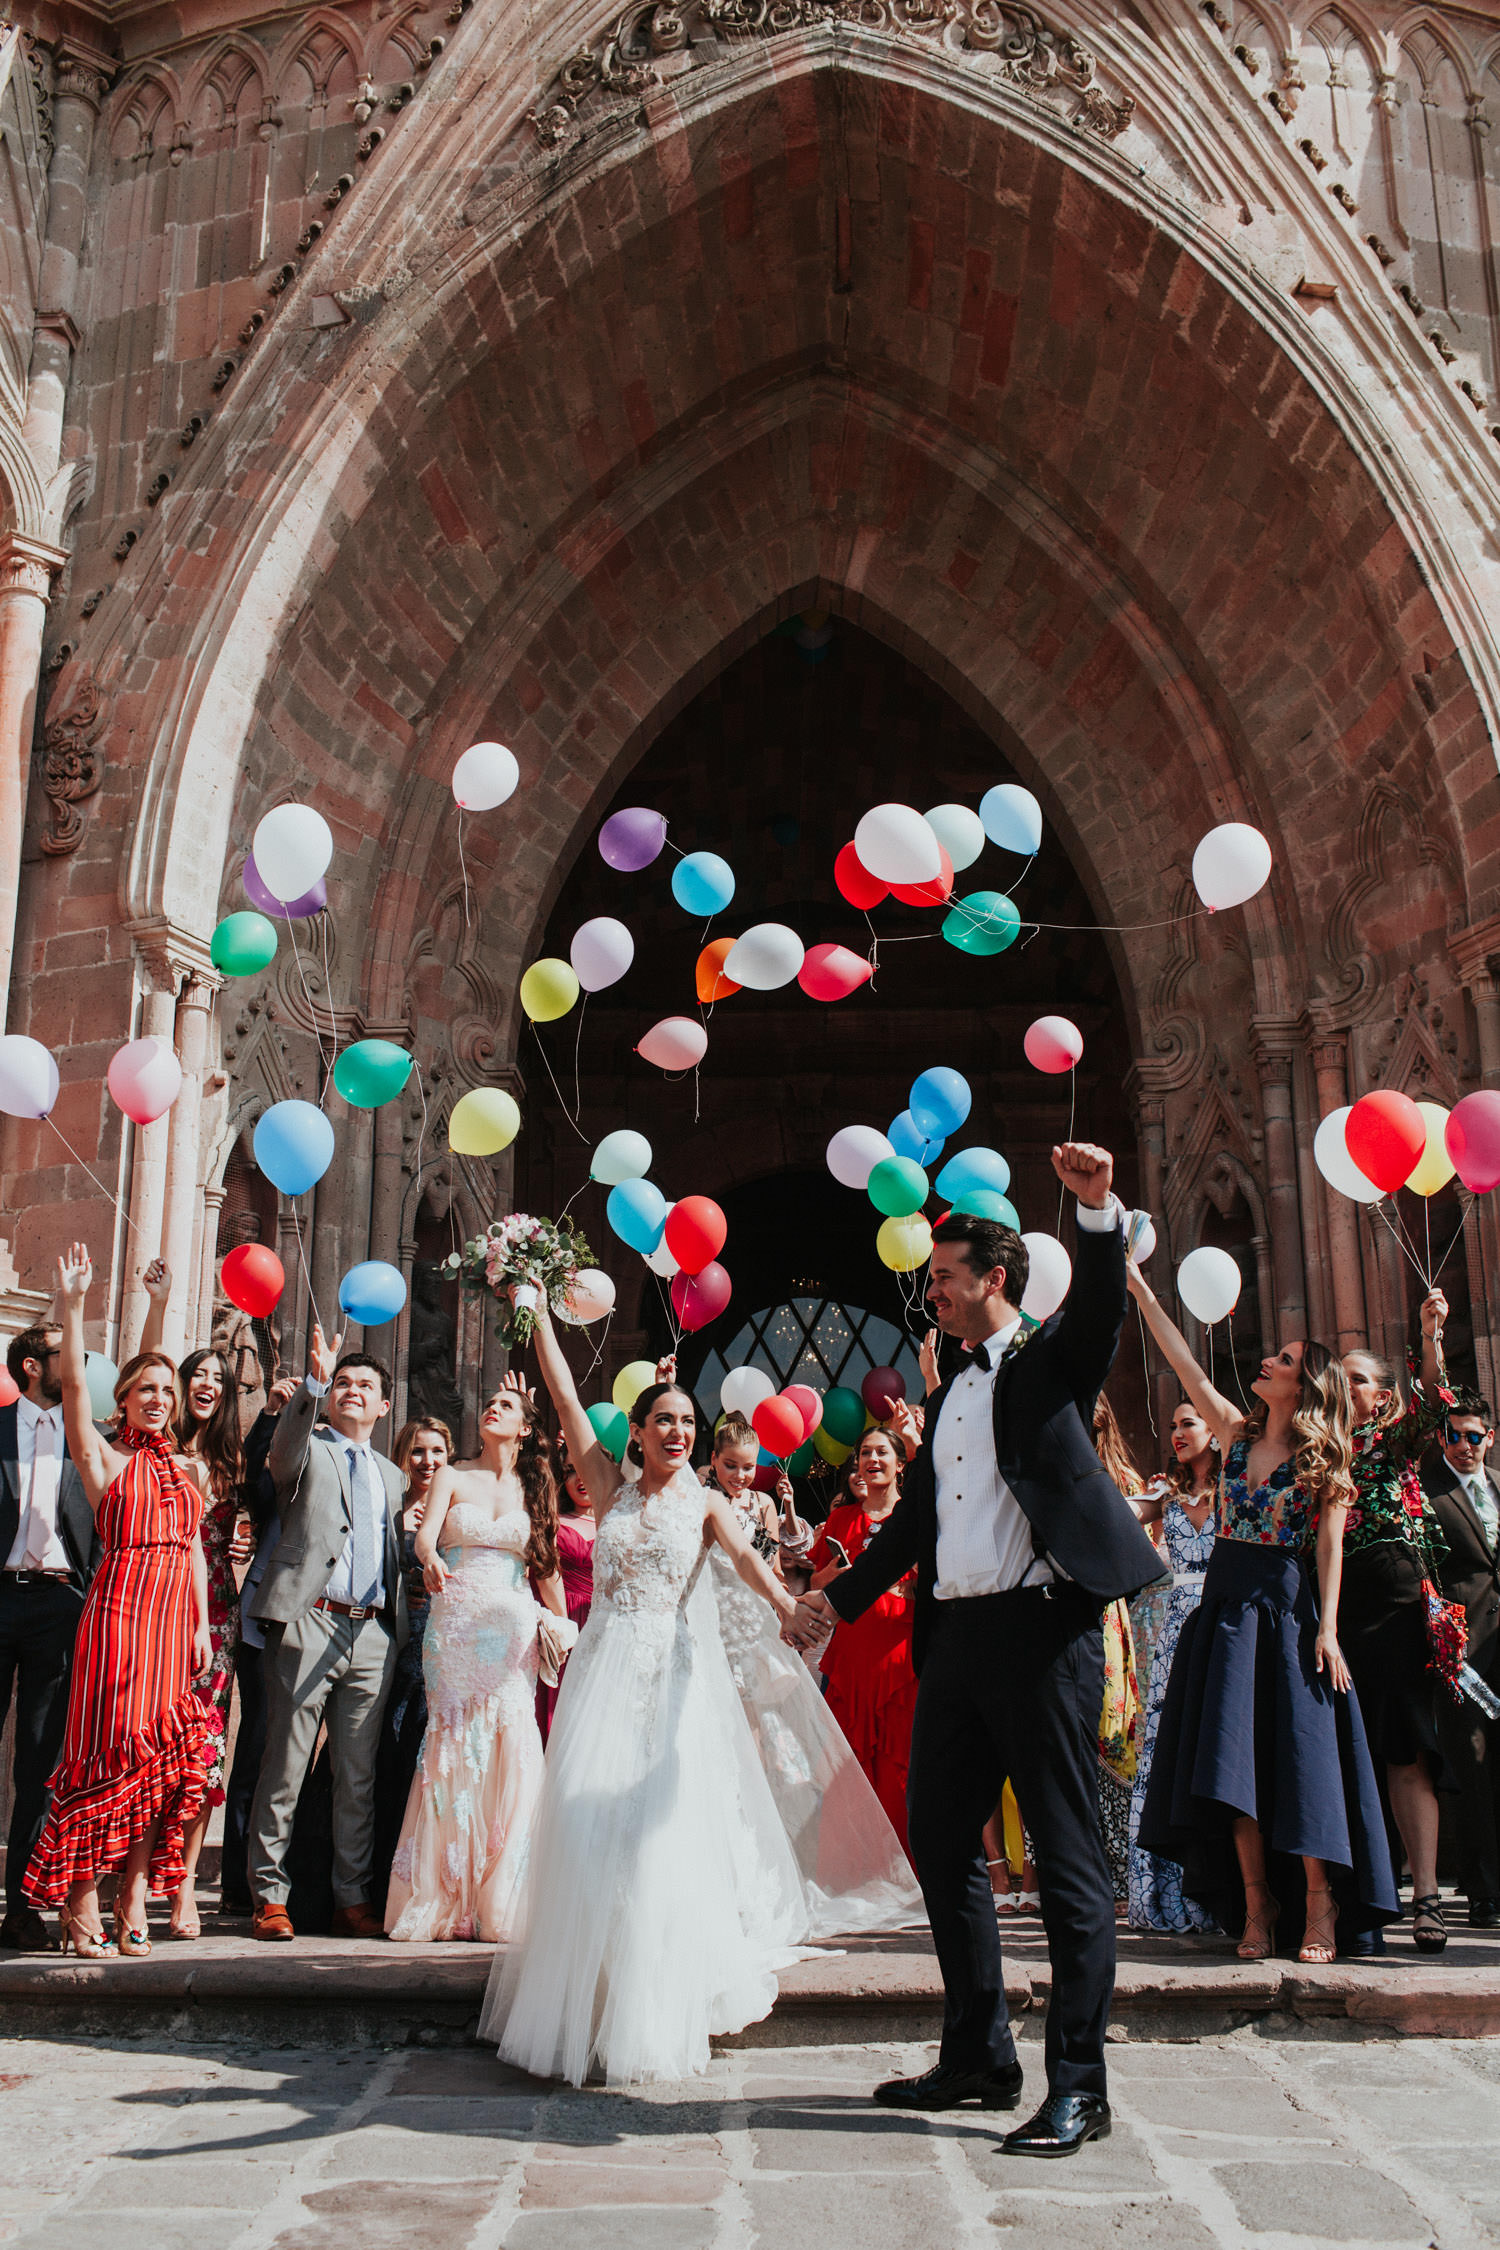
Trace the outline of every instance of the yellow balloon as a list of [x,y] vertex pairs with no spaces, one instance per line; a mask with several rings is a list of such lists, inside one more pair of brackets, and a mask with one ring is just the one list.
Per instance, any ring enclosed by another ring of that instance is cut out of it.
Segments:
[[629,1415],[641,1393],[657,1379],[655,1362],[638,1361],[629,1363],[615,1376],[611,1394],[614,1405]]
[[578,1000],[580,989],[579,979],[569,963],[556,958],[545,958],[531,965],[520,980],[519,995],[523,1008],[532,1022],[548,1022],[564,1016]]
[[820,1424],[812,1433],[812,1443],[822,1459],[834,1467],[841,1466],[851,1456],[852,1448],[838,1441],[828,1434]]
[[1445,1130],[1449,1112],[1439,1104],[1423,1100],[1416,1103],[1426,1127],[1426,1145],[1422,1156],[1404,1184],[1419,1196],[1429,1197],[1439,1191],[1454,1175],[1455,1167],[1448,1154],[1445,1139]]
[[521,1115],[514,1098],[501,1087],[474,1088],[463,1095],[455,1105],[449,1117],[448,1140],[450,1149],[459,1154],[482,1157],[494,1154],[510,1145],[521,1127]]
[[932,1253],[933,1239],[931,1225],[921,1213],[887,1218],[879,1228],[876,1240],[877,1254],[889,1269],[899,1273],[913,1272],[926,1263]]

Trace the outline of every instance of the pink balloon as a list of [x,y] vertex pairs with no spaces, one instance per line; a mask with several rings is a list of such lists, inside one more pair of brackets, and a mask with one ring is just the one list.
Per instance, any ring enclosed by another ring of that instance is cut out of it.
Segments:
[[674,1309],[684,1330],[691,1332],[705,1326],[722,1312],[731,1300],[732,1284],[728,1271],[716,1261],[706,1264],[695,1276],[679,1271],[670,1284]]
[[872,971],[868,960],[840,944],[824,943],[808,949],[797,980],[804,992],[818,1001],[831,1002],[847,996],[870,978]]
[[1068,1019],[1058,1016],[1045,1016],[1035,1021],[1026,1032],[1023,1043],[1026,1058],[1038,1070],[1048,1074],[1064,1073],[1074,1068],[1083,1054],[1082,1035]]
[[823,1405],[820,1395],[810,1385],[792,1384],[786,1387],[782,1395],[796,1404],[802,1412],[804,1420],[804,1440],[810,1437],[822,1421]]
[[17,1384],[4,1365],[0,1363],[0,1409],[16,1404],[21,1394]]
[[182,1086],[182,1071],[174,1051],[167,1041],[150,1037],[131,1042],[117,1051],[108,1067],[109,1092],[123,1113],[140,1126],[148,1124],[163,1116],[175,1100]]
[[662,1019],[643,1036],[636,1049],[643,1059],[667,1071],[682,1071],[693,1067],[702,1060],[707,1048],[707,1033],[703,1025],[695,1019],[678,1016]]
[[1463,1098],[1455,1105],[1445,1124],[1445,1144],[1462,1184],[1475,1193],[1487,1193],[1500,1184],[1500,1092],[1482,1089]]

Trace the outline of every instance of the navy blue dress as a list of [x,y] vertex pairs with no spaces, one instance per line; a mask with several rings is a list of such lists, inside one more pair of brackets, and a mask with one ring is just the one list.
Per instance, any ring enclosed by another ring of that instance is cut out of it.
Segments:
[[1219,1522],[1199,1606],[1185,1621],[1168,1681],[1139,1826],[1140,1845],[1183,1866],[1183,1890],[1232,1930],[1244,1920],[1244,1894],[1230,1830],[1238,1815],[1255,1819],[1265,1839],[1270,1886],[1293,1922],[1300,1920],[1304,1856],[1324,1860],[1339,1908],[1340,1934],[1368,1931],[1400,1914],[1377,1785],[1356,1697],[1334,1691],[1315,1665],[1316,1607],[1303,1556],[1315,1538],[1315,1519],[1289,1460],[1253,1491],[1245,1480],[1249,1441],[1241,1437],[1226,1457]]

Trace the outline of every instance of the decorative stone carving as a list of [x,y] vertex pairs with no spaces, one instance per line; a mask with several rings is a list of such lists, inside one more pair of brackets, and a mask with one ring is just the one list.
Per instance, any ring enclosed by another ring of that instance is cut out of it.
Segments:
[[68,855],[77,849],[85,832],[85,814],[79,809],[97,794],[105,774],[105,760],[99,740],[105,728],[107,707],[94,676],[85,669],[64,682],[48,710],[39,757],[41,787],[49,802],[51,826],[41,840],[42,851],[50,856]]
[[1070,122],[1110,140],[1124,131],[1136,106],[1132,95],[1109,96],[1097,85],[1093,52],[1019,0],[635,0],[594,43],[579,49],[561,65],[541,104],[528,115],[537,138],[546,148],[558,147],[578,124],[583,106],[598,98],[631,100],[676,71],[657,67],[679,56],[687,69],[722,57],[723,47],[834,23],[937,41],[953,52],[997,57],[1001,76],[1035,96],[1078,97]]

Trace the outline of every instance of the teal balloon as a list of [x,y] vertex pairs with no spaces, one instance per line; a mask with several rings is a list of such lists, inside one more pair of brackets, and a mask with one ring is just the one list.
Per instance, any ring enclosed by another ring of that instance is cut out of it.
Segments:
[[790,1456],[785,1465],[786,1473],[793,1478],[808,1474],[817,1458],[816,1450],[810,1437]]
[[942,936],[957,949],[976,956],[992,956],[1003,952],[1015,941],[1021,926],[1019,913],[1012,900],[1004,894],[991,891],[971,893],[952,904],[942,927]]
[[246,910],[227,915],[216,927],[211,938],[210,952],[213,965],[224,976],[234,978],[258,974],[270,965],[276,956],[278,942],[276,930],[269,918],[258,912]]
[[601,1403],[587,1408],[587,1417],[602,1448],[617,1462],[622,1461],[628,1441],[629,1431],[628,1418],[623,1410],[611,1404]]
[[866,1409],[860,1393],[843,1386],[836,1386],[825,1393],[821,1427],[836,1443],[851,1447],[856,1445],[866,1426]]
[[1006,1196],[994,1190],[981,1187],[971,1187],[960,1191],[952,1200],[951,1208],[954,1212],[990,1219],[1019,1232],[1019,1218],[1014,1206]]
[[93,1351],[87,1351],[85,1358],[85,1380],[91,1414],[95,1420],[112,1420],[115,1414],[114,1394],[119,1372],[115,1364],[104,1355]]
[[921,1165],[906,1157],[894,1157],[883,1160],[872,1169],[867,1184],[867,1191],[874,1207],[888,1217],[908,1216],[922,1209],[929,1191],[928,1177]]
[[379,1327],[396,1318],[406,1304],[407,1284],[399,1269],[383,1261],[366,1261],[355,1266],[344,1277],[339,1286],[339,1305],[349,1318],[365,1327]]
[[1011,1183],[1011,1169],[1006,1159],[997,1151],[982,1147],[974,1147],[960,1152],[950,1159],[938,1175],[935,1184],[938,1194],[953,1203],[965,1190],[984,1187],[1004,1196]]
[[394,1043],[381,1039],[367,1039],[351,1044],[336,1057],[333,1070],[334,1085],[345,1101],[355,1108],[373,1109],[396,1097],[408,1081],[413,1065],[412,1055]]
[[258,1121],[253,1132],[253,1153],[259,1169],[282,1193],[295,1197],[307,1192],[324,1175],[333,1156],[335,1144],[333,1126],[321,1110],[306,1101],[290,1100],[274,1104]]
[[907,1109],[893,1120],[887,1130],[887,1136],[897,1156],[909,1159],[924,1167],[929,1167],[942,1152],[944,1141],[942,1137],[929,1134]]
[[678,862],[671,879],[672,893],[678,904],[695,917],[710,917],[724,910],[734,900],[736,881],[733,871],[722,857],[712,852],[701,851],[686,856]]
[[606,1218],[612,1230],[629,1247],[646,1256],[655,1251],[662,1239],[669,1206],[661,1190],[646,1178],[632,1178],[621,1182],[612,1188],[606,1204]]

